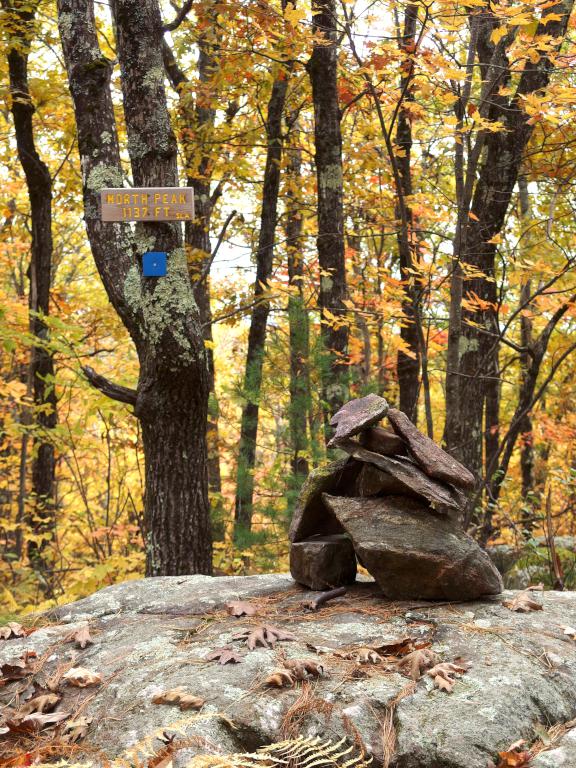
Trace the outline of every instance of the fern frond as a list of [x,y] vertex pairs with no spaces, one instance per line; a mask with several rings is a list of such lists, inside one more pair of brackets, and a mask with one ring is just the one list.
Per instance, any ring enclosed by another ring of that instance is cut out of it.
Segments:
[[373,760],[362,753],[351,758],[344,762],[340,762],[342,758],[350,755],[354,750],[354,746],[344,748],[347,742],[345,737],[335,743],[330,739],[323,741],[319,736],[306,738],[301,736],[295,739],[288,740],[265,746],[253,753],[218,756],[199,755],[195,757],[188,763],[187,768],[272,768],[290,763],[291,768],[318,768],[323,765],[332,768],[367,768]]

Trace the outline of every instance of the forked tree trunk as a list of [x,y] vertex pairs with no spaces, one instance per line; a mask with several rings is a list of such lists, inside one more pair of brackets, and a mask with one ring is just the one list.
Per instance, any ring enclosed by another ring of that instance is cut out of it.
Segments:
[[[349,332],[344,301],[347,297],[344,230],[343,193],[342,142],[338,96],[338,27],[336,0],[319,0],[313,3],[312,14],[313,31],[324,36],[325,42],[315,45],[307,68],[311,79],[315,126],[315,153],[318,193],[318,233],[317,244],[320,273],[319,303],[321,315],[321,335],[323,346],[323,358],[321,362],[322,394],[326,421],[346,402],[348,389],[347,357]],[[331,437],[331,431],[326,427],[326,438]]]
[[[18,43],[8,51],[8,63],[12,111],[19,159],[25,174],[30,204],[32,239],[29,273],[30,285],[29,294],[30,330],[39,343],[32,346],[29,375],[36,414],[33,418],[37,425],[33,445],[31,513],[24,517],[32,534],[50,539],[55,530],[55,452],[50,433],[57,425],[57,403],[55,390],[53,357],[48,348],[49,330],[46,321],[49,311],[53,247],[52,234],[52,181],[48,167],[40,157],[35,144],[33,118],[35,109],[31,99],[28,82],[28,58],[32,39],[36,5],[18,0],[2,4],[12,23],[12,38]],[[51,564],[46,555],[47,540],[28,542],[27,550],[31,565],[41,578],[45,593],[51,594]]]
[[[211,572],[211,539],[206,463],[206,428],[209,377],[199,315],[187,267],[180,225],[169,223],[137,224],[134,236],[127,224],[107,224],[100,222],[98,200],[102,187],[123,185],[118,140],[109,85],[112,63],[103,57],[98,44],[92,0],[58,0],[59,26],[75,111],[83,175],[85,217],[93,255],[110,300],[133,338],[141,364],[137,391],[126,390],[103,380],[92,379],[103,391],[135,406],[135,415],[141,420],[146,468],[145,508],[147,576]],[[117,40],[128,143],[134,183],[138,186],[178,186],[175,138],[171,129],[163,82],[162,27],[157,0],[116,0],[112,4]],[[150,249],[168,252],[168,273],[164,278],[142,278],[141,255]]]
[[[459,220],[454,246],[454,267],[451,284],[451,301],[446,388],[447,406],[445,437],[447,448],[480,478],[483,474],[483,447],[485,408],[487,401],[491,412],[486,423],[493,427],[495,406],[494,383],[490,385],[491,377],[499,376],[496,362],[499,348],[498,309],[494,238],[502,231],[526,146],[534,130],[524,106],[526,96],[541,93],[548,85],[553,66],[551,58],[556,48],[540,54],[536,61],[526,61],[514,94],[510,100],[503,90],[510,85],[512,74],[506,51],[517,32],[516,26],[496,44],[491,35],[501,22],[491,9],[470,15],[471,37],[471,72],[477,55],[483,86],[479,112],[481,117],[502,122],[503,129],[496,132],[480,132],[468,158],[468,166],[460,181]],[[546,19],[539,24],[534,35],[563,41],[574,0],[564,0],[547,9]],[[480,311],[461,310],[462,298],[480,298]],[[467,106],[466,98],[456,103],[457,116],[460,120]],[[494,480],[494,494],[498,495],[502,477]],[[465,274],[467,269],[476,275],[470,278]]]

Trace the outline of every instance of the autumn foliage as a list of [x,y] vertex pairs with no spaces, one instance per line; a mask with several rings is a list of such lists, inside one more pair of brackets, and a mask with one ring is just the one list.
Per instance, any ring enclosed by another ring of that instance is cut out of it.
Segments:
[[[573,14],[552,0],[489,3],[483,0],[330,4],[336,14],[338,115],[342,141],[342,178],[317,176],[318,141],[309,60],[329,45],[307,2],[195,0],[175,15],[169,3],[161,7],[166,28],[163,78],[177,146],[180,182],[196,188],[198,220],[184,237],[188,270],[197,293],[212,381],[207,429],[214,568],[218,574],[285,569],[288,549],[286,531],[305,472],[327,459],[324,425],[329,404],[347,390],[356,396],[376,392],[405,409],[428,435],[446,446],[475,472],[479,484],[466,523],[483,544],[505,542],[519,547],[539,536],[574,535],[576,492],[574,379],[576,226],[573,208],[576,86]],[[107,297],[86,236],[77,127],[60,40],[57,6],[50,0],[6,0],[0,18],[3,141],[0,164],[0,612],[6,614],[79,597],[116,581],[143,576],[146,556],[145,473],[141,428],[130,404],[112,399],[89,382],[86,365],[119,386],[136,389],[140,365],[134,344]],[[17,151],[15,108],[20,102],[31,108],[35,148],[50,172],[53,243],[48,314],[34,303],[30,188]],[[344,288],[330,308],[334,274],[318,262],[319,183],[342,185]],[[95,5],[102,66],[109,70],[124,179],[133,183],[114,28],[105,6]],[[273,92],[286,87],[279,117],[279,189],[270,265],[261,281],[262,233]],[[34,469],[45,445],[52,447],[56,466],[50,498],[37,498]],[[255,358],[263,371],[259,379],[245,360],[256,308],[266,305],[265,339]],[[253,468],[238,443],[249,403],[258,404]],[[253,484],[253,504],[234,532],[234,519],[247,473]],[[16,89],[11,67],[17,54],[27,60],[28,95]],[[433,680],[448,691],[463,667],[437,664]],[[54,361],[38,397],[38,350]],[[347,349],[328,358],[325,347],[347,339]],[[293,682],[294,670],[279,672],[275,685]],[[515,751],[502,765],[519,765]]]

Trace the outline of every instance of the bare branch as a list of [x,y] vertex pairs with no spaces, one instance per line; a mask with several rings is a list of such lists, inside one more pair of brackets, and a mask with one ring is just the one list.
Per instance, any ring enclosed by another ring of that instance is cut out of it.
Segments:
[[83,366],[82,371],[91,385],[113,400],[126,403],[133,406],[136,405],[137,392],[133,389],[116,384],[97,373],[89,366]]

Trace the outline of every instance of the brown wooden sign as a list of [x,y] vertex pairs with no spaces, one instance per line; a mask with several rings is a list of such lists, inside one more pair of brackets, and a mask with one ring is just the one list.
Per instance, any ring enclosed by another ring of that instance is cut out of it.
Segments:
[[193,189],[189,187],[151,187],[147,188],[109,188],[101,191],[101,219],[105,222],[140,221],[186,221],[194,218],[194,200]]

